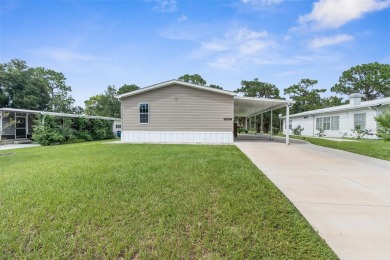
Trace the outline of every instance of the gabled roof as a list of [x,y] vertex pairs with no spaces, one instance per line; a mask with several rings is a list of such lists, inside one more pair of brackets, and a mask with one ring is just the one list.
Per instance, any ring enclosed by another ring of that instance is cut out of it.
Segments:
[[302,116],[312,115],[321,114],[351,110],[364,108],[371,107],[378,107],[384,105],[389,105],[390,103],[390,97],[386,98],[360,102],[362,103],[358,105],[349,104],[332,107],[324,108],[322,109],[312,110],[300,113],[290,115],[290,118]]
[[25,109],[7,108],[0,108],[0,112],[4,111],[5,112],[13,112],[26,113],[37,114],[54,116],[61,117],[70,117],[75,118],[82,117],[92,119],[112,120],[121,120],[120,118],[116,118],[99,116],[94,116],[79,114],[74,114],[62,113],[45,111],[29,110]]
[[171,80],[142,88],[141,89],[126,93],[117,96],[118,99],[121,99],[127,97],[136,95],[157,89],[173,85],[179,85],[192,88],[208,91],[216,93],[228,95],[232,96],[236,96],[238,94],[233,92],[219,89],[213,88],[206,86],[202,86],[185,82],[177,80]]

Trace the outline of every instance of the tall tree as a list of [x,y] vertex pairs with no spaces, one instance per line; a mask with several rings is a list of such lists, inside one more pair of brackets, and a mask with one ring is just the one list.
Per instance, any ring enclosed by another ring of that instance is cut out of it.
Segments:
[[343,98],[334,96],[329,96],[331,97],[323,98],[321,100],[321,107],[324,108],[337,106],[345,104],[347,104],[341,100],[343,100]]
[[120,102],[117,98],[117,95],[133,91],[139,89],[138,85],[133,84],[129,85],[125,84],[117,91],[114,86],[109,85],[103,94],[99,94],[91,97],[85,101],[85,113],[88,115],[93,115],[120,118]]
[[234,92],[243,92],[245,96],[249,97],[270,98],[280,98],[279,93],[280,95],[280,92],[278,88],[274,85],[273,84],[259,81],[257,77],[255,79],[251,81],[243,80],[241,82],[241,88],[239,88]]
[[[237,92],[243,92],[245,97],[272,98],[276,99],[280,98],[280,92],[278,88],[273,84],[259,81],[258,78],[254,78],[254,80],[241,80],[241,87],[234,91]],[[263,129],[266,133],[270,129],[271,119],[271,113],[269,112],[263,114]],[[278,109],[278,110],[273,111],[273,128],[279,128],[279,122],[278,115],[282,111]],[[257,116],[257,121],[255,122],[257,133],[260,129],[261,120]]]
[[364,64],[352,67],[348,70],[343,72],[341,77],[339,79],[339,83],[335,84],[331,89],[331,91],[341,94],[345,94],[360,93],[364,95],[365,100],[371,100],[384,97],[390,97],[390,64],[381,64],[376,62],[374,63]]
[[131,85],[124,84],[123,86],[119,88],[117,94],[119,95],[130,92],[140,89],[140,87],[134,84],[129,84]]
[[292,107],[292,113],[297,113],[304,112],[309,110],[318,109],[322,107],[320,93],[326,92],[326,89],[314,89],[313,86],[319,82],[316,80],[307,79],[303,79],[297,84],[295,84],[285,89],[284,90],[284,94],[288,94],[291,99],[295,101]]
[[91,115],[111,117],[120,117],[120,101],[116,98],[117,94],[117,91],[114,86],[109,85],[106,90],[104,94],[94,95],[84,102],[85,104],[85,112],[87,115]]
[[204,86],[206,85],[206,81],[198,74],[188,75],[190,74],[186,74],[182,76],[177,79],[184,82],[186,82],[199,85]]
[[72,91],[70,86],[67,86],[65,82],[66,79],[63,73],[41,67],[38,67],[33,69],[36,75],[44,80],[46,86],[51,98],[49,104],[49,110],[56,112],[71,112],[73,107],[74,101],[73,97],[68,94]]
[[59,112],[71,112],[74,100],[69,94],[71,91],[71,87],[65,85],[65,78],[63,74],[52,70],[40,67],[36,68],[29,68],[26,63],[27,62],[17,59],[12,59],[10,62],[0,65],[0,105],[3,107],[9,107],[25,109],[42,110],[49,110]]

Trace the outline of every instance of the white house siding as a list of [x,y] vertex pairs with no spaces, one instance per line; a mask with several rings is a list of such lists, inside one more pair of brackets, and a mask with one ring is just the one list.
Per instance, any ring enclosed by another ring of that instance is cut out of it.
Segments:
[[[296,128],[299,125],[305,129],[300,133],[304,136],[315,136],[319,132],[316,128],[316,118],[326,117],[339,116],[339,130],[324,130],[325,136],[330,137],[341,137],[344,135],[347,137],[354,137],[355,135],[352,130],[354,127],[354,115],[359,114],[366,113],[366,124],[365,129],[370,130],[374,134],[377,132],[378,128],[375,117],[386,110],[389,106],[378,107],[378,111],[376,111],[367,107],[363,108],[355,108],[348,110],[329,113],[317,114],[305,116],[306,118],[303,116],[296,116],[298,117],[291,116],[289,120],[292,120],[292,129]],[[286,124],[284,124],[284,133],[286,133]],[[369,137],[376,138],[375,134],[373,136],[367,136]],[[292,130],[290,130],[290,134],[292,134]]]
[[[228,119],[233,119],[234,103],[233,96],[198,89],[175,84],[131,96],[122,98],[121,103],[122,127],[122,142],[179,143],[233,143],[233,120]],[[149,124],[139,124],[139,103],[149,102]]]

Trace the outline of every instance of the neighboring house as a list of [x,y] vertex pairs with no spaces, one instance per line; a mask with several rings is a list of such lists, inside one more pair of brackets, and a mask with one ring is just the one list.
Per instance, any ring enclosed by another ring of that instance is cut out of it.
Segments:
[[[378,125],[374,118],[389,108],[390,98],[385,98],[362,102],[361,100],[362,94],[351,94],[349,104],[332,107],[321,109],[313,110],[291,115],[288,125],[290,130],[289,133],[292,134],[292,129],[300,126],[305,129],[300,133],[304,136],[316,136],[322,128],[326,137],[355,137],[357,133],[353,131],[359,128],[365,130],[372,134],[365,137],[376,137],[375,134],[378,129]],[[286,134],[286,120],[284,117],[284,131]]]
[[[95,116],[90,116],[75,114],[58,113],[54,112],[41,111],[20,109],[8,108],[0,108],[0,140],[14,141],[22,140],[26,139],[30,137],[33,131],[33,124],[37,114],[54,116],[60,118],[72,118],[83,117],[92,119],[96,119],[109,120],[113,122],[112,130],[115,135],[117,134],[117,131],[121,131],[121,118],[115,118]],[[9,124],[10,120],[14,122],[13,124]]]
[[231,144],[234,140],[234,116],[240,116],[251,117],[275,109],[288,106],[289,101],[283,100],[278,100],[236,97],[237,93],[188,83],[176,80],[171,80],[117,96],[121,102],[122,128],[121,141],[128,143],[196,143],[219,144]]

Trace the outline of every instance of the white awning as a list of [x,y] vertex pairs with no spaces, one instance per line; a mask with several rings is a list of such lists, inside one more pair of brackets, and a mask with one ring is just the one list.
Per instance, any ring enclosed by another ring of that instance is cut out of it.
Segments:
[[264,98],[246,97],[242,97],[234,96],[234,116],[243,117],[249,117],[274,110],[280,108],[285,108],[289,104],[295,103],[291,100],[271,99]]

